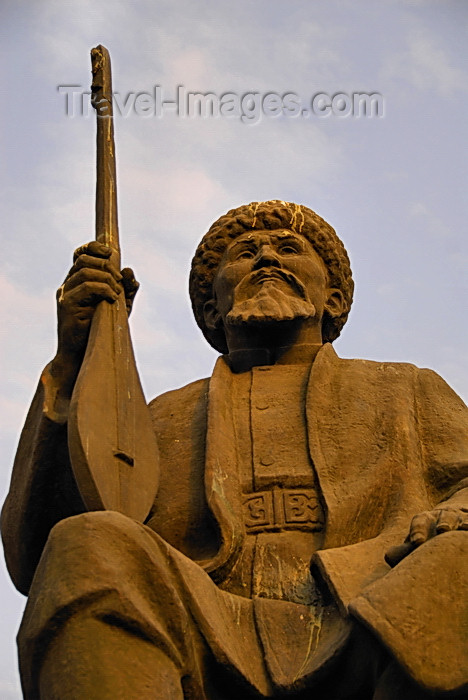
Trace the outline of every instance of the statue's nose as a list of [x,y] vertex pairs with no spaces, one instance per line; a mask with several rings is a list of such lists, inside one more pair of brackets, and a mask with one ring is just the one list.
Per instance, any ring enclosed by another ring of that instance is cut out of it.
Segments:
[[269,266],[281,267],[281,262],[279,257],[273,248],[270,245],[266,244],[260,247],[254,259],[254,269],[258,269],[262,267]]

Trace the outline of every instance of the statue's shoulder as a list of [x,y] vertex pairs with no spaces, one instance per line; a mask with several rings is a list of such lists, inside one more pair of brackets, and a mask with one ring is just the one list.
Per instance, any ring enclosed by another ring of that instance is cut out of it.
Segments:
[[149,408],[153,418],[158,420],[169,419],[182,416],[185,414],[191,414],[198,409],[205,411],[206,407],[210,378],[202,378],[179,388],[168,391],[154,398],[149,404]]
[[339,370],[341,377],[346,377],[351,381],[359,378],[363,381],[388,386],[388,388],[395,387],[412,386],[417,395],[423,399],[426,398],[431,401],[437,400],[445,400],[453,404],[454,401],[464,407],[464,402],[452,388],[437,372],[432,369],[418,366],[414,364],[405,362],[378,361],[372,360],[340,358],[335,355],[334,364]]
[[414,364],[405,362],[380,361],[357,358],[347,358],[339,357],[331,346],[325,346],[319,357],[323,360],[324,364],[328,365],[343,373],[356,374],[370,377],[375,376],[387,375],[390,380],[390,376],[400,377],[415,378],[422,373],[428,372],[434,374],[433,370],[422,369]]
[[376,374],[386,372],[390,374],[414,376],[424,371],[432,371],[430,370],[424,370],[414,364],[405,362],[382,361],[357,358],[339,358],[339,362],[344,370],[354,371],[372,374]]

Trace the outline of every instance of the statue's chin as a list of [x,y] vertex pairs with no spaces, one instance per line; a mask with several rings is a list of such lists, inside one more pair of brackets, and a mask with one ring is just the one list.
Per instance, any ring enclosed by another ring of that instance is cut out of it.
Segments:
[[231,326],[275,323],[293,321],[297,319],[306,319],[315,317],[316,313],[315,306],[309,301],[292,295],[277,288],[271,288],[267,291],[262,289],[257,295],[244,300],[235,302],[231,310],[226,317],[226,323]]

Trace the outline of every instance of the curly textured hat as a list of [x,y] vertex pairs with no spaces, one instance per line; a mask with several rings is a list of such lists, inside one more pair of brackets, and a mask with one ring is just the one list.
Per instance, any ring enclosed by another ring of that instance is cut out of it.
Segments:
[[322,334],[324,342],[333,342],[339,335],[347,319],[353,298],[354,285],[348,256],[343,244],[332,227],[323,219],[307,207],[279,200],[271,200],[263,202],[254,202],[231,210],[214,222],[200,243],[193,258],[190,276],[189,289],[192,306],[196,321],[209,343],[221,353],[227,353],[227,348],[223,329],[211,330],[207,328],[204,318],[204,304],[212,298],[212,285],[222,258],[227,247],[235,238],[249,230],[273,230],[283,228],[291,230],[304,236],[311,244],[323,260],[328,272],[330,286],[341,290],[345,303],[343,313],[334,319],[325,313],[322,326]]

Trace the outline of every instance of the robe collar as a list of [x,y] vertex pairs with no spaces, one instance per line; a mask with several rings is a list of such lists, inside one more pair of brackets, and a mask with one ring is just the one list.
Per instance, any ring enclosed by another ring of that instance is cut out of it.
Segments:
[[[226,356],[222,356],[217,361],[209,385],[205,469],[205,490],[208,505],[218,524],[220,536],[220,547],[216,556],[208,561],[199,562],[210,574],[215,581],[222,581],[234,564],[241,549],[245,535],[242,519],[242,495],[239,474],[239,464],[238,451],[243,447],[237,443],[235,432],[232,399],[235,374],[231,369]],[[309,361],[311,365],[307,391],[306,410],[310,456],[319,476],[323,456],[320,449],[319,436],[310,434],[315,431],[316,417],[321,411],[320,404],[321,400],[327,403],[326,378],[333,366],[340,361],[330,343],[317,348],[309,345]],[[303,350],[298,356],[304,357]],[[314,410],[309,410],[312,403]]]

